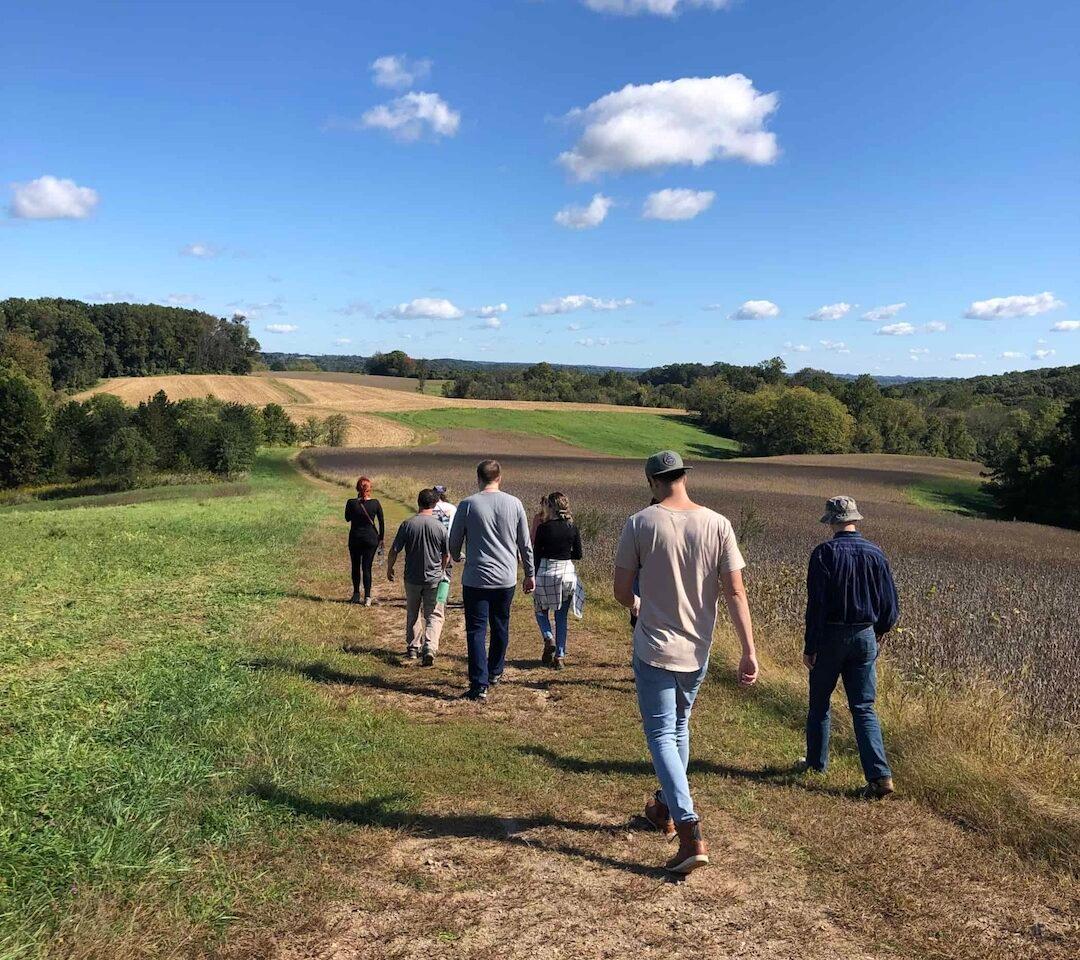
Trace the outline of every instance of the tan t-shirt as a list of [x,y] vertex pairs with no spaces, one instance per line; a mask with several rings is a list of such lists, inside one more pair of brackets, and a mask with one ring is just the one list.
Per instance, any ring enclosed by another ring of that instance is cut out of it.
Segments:
[[746,567],[729,519],[708,508],[681,511],[653,505],[630,517],[624,526],[614,561],[622,569],[639,571],[640,613],[634,636],[634,655],[649,665],[675,671],[696,671],[707,664],[721,591],[721,574]]

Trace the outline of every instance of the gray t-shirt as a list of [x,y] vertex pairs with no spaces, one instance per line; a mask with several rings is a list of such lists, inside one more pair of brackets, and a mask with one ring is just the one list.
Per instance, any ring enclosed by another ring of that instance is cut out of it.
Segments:
[[451,527],[449,541],[451,557],[459,562],[463,544],[468,544],[462,581],[463,585],[476,588],[504,588],[516,585],[519,553],[526,578],[534,576],[533,556],[527,515],[520,499],[499,491],[479,492],[459,502]]
[[708,508],[683,511],[653,505],[631,516],[624,526],[614,562],[621,569],[639,571],[641,606],[633,641],[635,656],[647,664],[673,671],[693,671],[701,669],[708,661],[721,589],[721,575],[745,567],[731,523],[723,516]]
[[443,558],[448,552],[448,541],[446,529],[440,520],[432,515],[417,514],[403,522],[398,529],[391,548],[395,552],[405,551],[405,565],[404,576],[407,583],[418,585],[428,585],[439,582],[443,576]]

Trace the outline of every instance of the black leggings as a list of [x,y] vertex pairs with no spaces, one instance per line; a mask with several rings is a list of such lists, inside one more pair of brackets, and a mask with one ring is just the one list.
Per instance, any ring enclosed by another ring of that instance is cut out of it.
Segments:
[[378,547],[377,543],[349,540],[349,549],[351,560],[351,567],[352,581],[354,592],[359,592],[362,579],[365,596],[370,596],[372,588],[372,566]]

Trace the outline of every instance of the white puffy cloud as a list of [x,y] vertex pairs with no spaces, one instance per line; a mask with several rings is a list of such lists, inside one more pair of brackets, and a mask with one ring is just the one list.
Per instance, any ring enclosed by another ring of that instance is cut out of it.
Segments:
[[810,352],[811,348],[805,344],[794,344],[791,342],[785,342],[784,347],[788,350],[798,353],[803,353]]
[[196,294],[190,293],[171,293],[166,298],[166,302],[171,305],[177,306],[194,304],[201,301],[202,297]]
[[335,345],[340,346],[345,346],[351,344],[351,339],[347,337],[339,337],[333,341]]
[[647,196],[643,209],[643,218],[670,221],[678,221],[692,219],[710,207],[715,199],[715,193],[711,191],[698,191],[682,188],[669,188],[651,193]]
[[917,360],[921,357],[927,356],[930,352],[928,348],[909,348],[908,352],[910,360]]
[[842,354],[850,354],[850,349],[844,341],[820,340],[819,343],[825,350]]
[[583,133],[574,148],[561,154],[558,161],[579,180],[591,180],[605,173],[659,168],[679,164],[699,166],[718,159],[736,159],[755,164],[770,164],[779,154],[775,135],[763,129],[767,118],[778,108],[779,96],[757,92],[750,79],[740,74],[699,78],[687,78],[641,85],[628,85],[568,114],[568,118],[583,125]]
[[1065,320],[1056,322],[1051,329],[1055,332],[1068,332],[1080,330],[1080,320]]
[[1019,295],[995,298],[971,303],[964,315],[966,318],[989,320],[1008,319],[1035,316],[1065,306],[1063,302],[1057,299],[1049,291],[1033,295]]
[[1052,349],[1041,348],[1036,350],[1032,353],[1031,358],[1037,360],[1044,360],[1055,355],[1056,351]]
[[475,316],[482,318],[491,318],[496,317],[501,314],[505,314],[509,309],[507,303],[498,303],[500,304],[482,306],[473,311]]
[[83,219],[89,217],[97,206],[100,198],[96,190],[80,186],[70,179],[45,175],[32,181],[12,184],[13,194],[9,210],[12,217],[23,219]]
[[978,355],[974,353],[963,352],[959,352],[954,354],[952,359],[955,361],[968,361],[978,359]]
[[[747,300],[735,311],[729,315],[729,319],[736,320],[749,320],[771,318],[779,315],[780,309],[776,304],[768,300]],[[713,305],[705,309],[719,309],[719,305]]]
[[808,319],[815,321],[831,321],[840,319],[847,315],[853,307],[845,302],[839,302],[837,303],[824,305],[808,315]]
[[401,303],[387,311],[381,312],[380,317],[395,319],[457,320],[464,316],[464,311],[447,299],[422,297],[414,299],[408,302]]
[[892,304],[875,307],[862,314],[861,319],[866,321],[879,322],[894,318],[897,314],[907,307],[906,302]]
[[476,329],[493,330],[497,330],[501,328],[502,324],[502,320],[497,316],[489,316],[480,324],[476,325]]
[[613,204],[613,199],[597,192],[587,206],[569,205],[556,212],[554,221],[561,226],[578,230],[594,228],[605,220]]
[[892,336],[906,336],[914,334],[916,329],[912,324],[905,322],[898,322],[883,326],[877,330],[877,335]]
[[931,333],[946,332],[948,328],[945,323],[938,321],[931,321],[923,325],[922,329],[924,332]]
[[1026,356],[1024,353],[1016,351],[1004,351],[1001,355],[1001,359],[1022,359]]
[[408,142],[415,141],[428,132],[435,136],[454,136],[460,126],[460,113],[452,109],[438,94],[425,92],[409,92],[386,104],[379,105],[362,114],[361,124],[366,127],[386,130],[397,139]]
[[290,334],[295,332],[299,329],[297,325],[282,323],[273,323],[265,325],[264,329],[268,332],[276,334]]
[[585,338],[575,340],[575,344],[583,347],[608,346],[611,342],[609,338],[603,337],[595,338],[587,337]]
[[546,316],[573,312],[584,309],[596,311],[611,311],[633,306],[635,301],[629,298],[617,299],[603,299],[581,294],[576,294],[557,298],[540,303],[530,312],[528,316]]
[[406,89],[428,76],[431,68],[431,61],[426,59],[413,60],[404,55],[386,55],[378,58],[371,63],[372,80],[377,86],[394,89]]
[[585,6],[594,11],[626,16],[649,14],[670,17],[677,15],[683,8],[702,8],[715,10],[724,9],[731,5],[732,0],[582,0]]
[[180,251],[180,255],[204,259],[209,259],[217,257],[221,252],[221,248],[211,244],[200,242],[195,242],[182,247]]

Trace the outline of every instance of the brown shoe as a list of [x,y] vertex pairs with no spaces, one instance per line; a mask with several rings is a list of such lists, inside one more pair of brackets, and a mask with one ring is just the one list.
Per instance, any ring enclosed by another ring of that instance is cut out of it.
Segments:
[[864,790],[863,795],[866,799],[883,799],[891,795],[896,791],[891,777],[881,777],[873,780],[869,782]]
[[707,845],[702,837],[699,821],[688,821],[674,825],[679,839],[679,848],[675,855],[665,865],[665,869],[673,873],[681,875],[687,875],[700,867],[707,865],[709,861]]
[[670,840],[676,836],[675,824],[670,815],[668,807],[660,800],[659,791],[645,803],[644,818],[655,828],[664,835],[665,839]]

